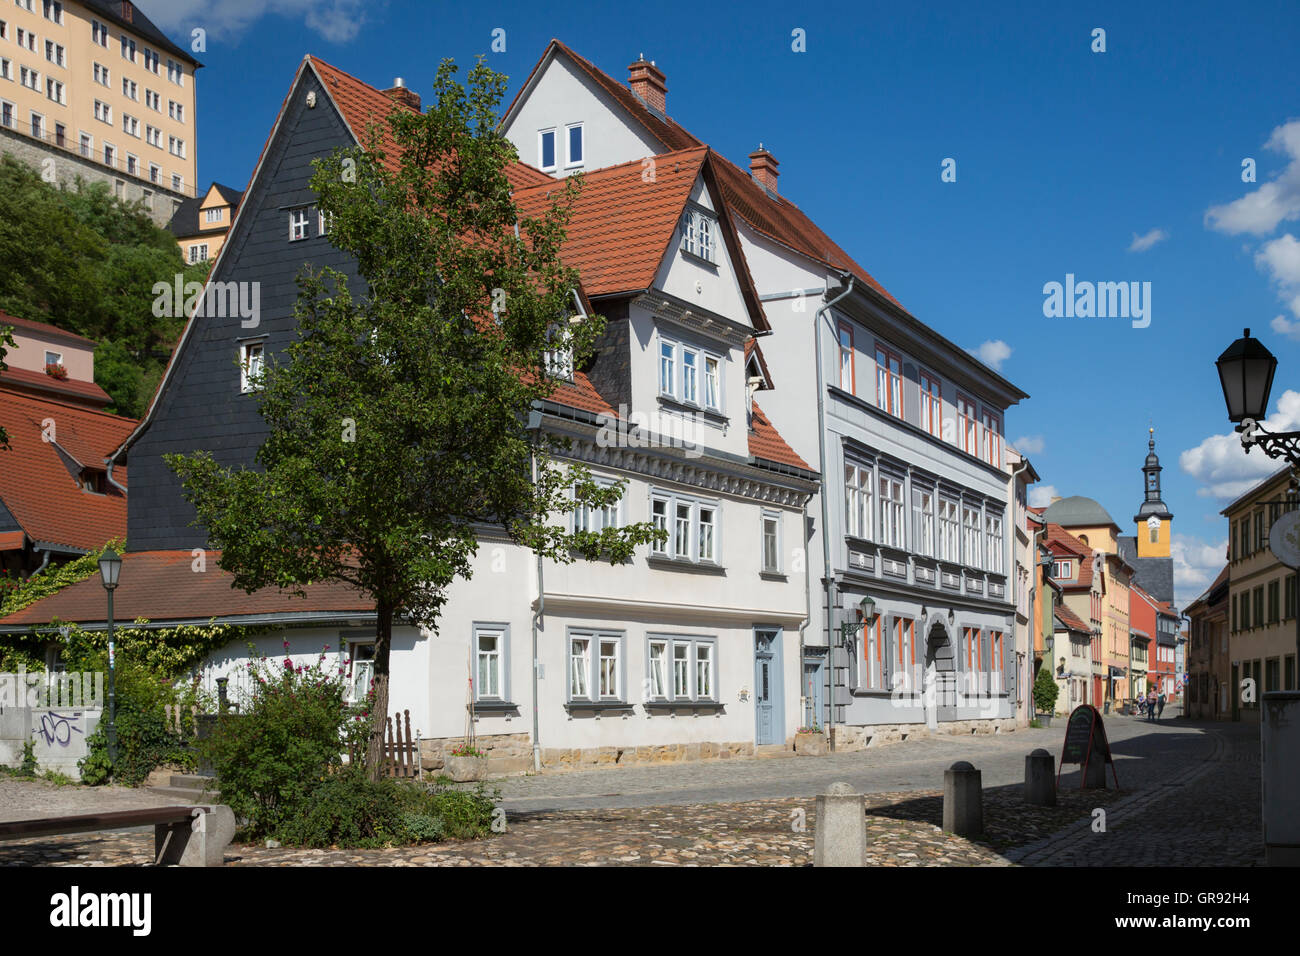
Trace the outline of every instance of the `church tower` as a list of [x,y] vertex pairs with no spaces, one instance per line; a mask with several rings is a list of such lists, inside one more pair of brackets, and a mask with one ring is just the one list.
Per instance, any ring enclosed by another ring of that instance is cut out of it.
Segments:
[[1137,554],[1139,558],[1171,558],[1172,514],[1161,498],[1160,473],[1162,469],[1155,451],[1154,428],[1149,429],[1148,453],[1143,468],[1145,498],[1134,520],[1137,526],[1136,535]]

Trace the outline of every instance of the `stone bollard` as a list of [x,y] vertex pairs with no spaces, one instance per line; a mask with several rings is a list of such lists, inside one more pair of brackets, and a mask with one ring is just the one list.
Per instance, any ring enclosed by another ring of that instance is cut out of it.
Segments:
[[1300,796],[1295,785],[1296,766],[1300,761],[1300,691],[1271,691],[1262,695],[1261,760],[1263,832],[1266,864],[1270,866],[1300,866]]
[[814,866],[860,867],[866,864],[865,797],[856,793],[848,783],[836,782],[829,787],[827,793],[816,797],[816,821],[814,855]]
[[1038,748],[1025,757],[1025,771],[1024,798],[1027,803],[1038,806],[1056,806],[1055,770],[1054,757],[1046,749]]
[[965,761],[959,761],[944,772],[943,830],[961,836],[977,835],[983,831],[981,772]]

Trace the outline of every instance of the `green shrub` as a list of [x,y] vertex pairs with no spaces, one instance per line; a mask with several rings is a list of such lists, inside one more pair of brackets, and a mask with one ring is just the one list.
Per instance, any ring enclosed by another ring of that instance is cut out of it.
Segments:
[[34,755],[34,741],[26,741],[23,746],[23,753],[21,763],[19,769],[19,775],[26,777],[31,777],[36,775],[38,768],[36,759]]
[[[361,769],[348,767],[320,782],[311,792],[307,801],[293,808],[299,812],[282,821],[273,834],[282,844],[321,848],[333,846],[371,848],[396,843],[411,842],[396,783],[391,780],[372,781]],[[223,801],[226,786],[223,780]]]
[[1038,673],[1033,686],[1033,697],[1038,713],[1050,714],[1054,712],[1054,706],[1059,694],[1059,688],[1048,666],[1043,666]]
[[450,788],[440,785],[407,785],[402,788],[409,813],[427,816],[440,821],[443,837],[450,839],[477,839],[486,837],[490,832],[496,802],[499,798],[499,791],[489,791],[480,783],[473,791]]
[[[343,788],[354,785],[334,783],[343,768],[343,753],[358,746],[369,726],[367,706],[349,707],[344,701],[345,684],[340,673],[330,673],[323,654],[312,668],[295,667],[289,658],[274,666],[261,657],[248,663],[255,682],[255,693],[244,714],[222,713],[212,735],[199,745],[218,777],[222,799],[246,825],[246,831],[251,837],[272,836],[284,842],[291,824],[298,824],[309,812],[315,791],[324,783]],[[354,795],[366,805],[373,791],[355,789]],[[299,832],[297,839],[305,839],[317,830],[314,826]],[[340,789],[331,796],[342,801],[346,794]]]

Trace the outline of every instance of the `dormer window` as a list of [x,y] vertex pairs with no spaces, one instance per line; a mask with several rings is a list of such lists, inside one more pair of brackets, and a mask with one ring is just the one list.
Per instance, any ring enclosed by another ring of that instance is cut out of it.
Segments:
[[223,210],[219,207],[205,209],[205,221],[208,223],[214,223],[221,222]]
[[546,341],[551,347],[544,352],[544,361],[547,374],[555,378],[572,382],[573,376],[573,350],[567,343],[567,333],[559,323],[551,323],[547,328]]
[[1053,566],[1052,577],[1059,580],[1070,580],[1074,578],[1073,567],[1073,562],[1068,559],[1063,561],[1054,561]]
[[717,220],[701,210],[691,208],[683,216],[681,250],[711,263],[716,262],[715,254],[717,227]]
[[542,171],[553,172],[556,167],[556,129],[548,129],[539,131],[538,166]]
[[661,337],[659,344],[659,391],[661,396],[686,404],[722,414],[722,356],[708,352],[695,346]]

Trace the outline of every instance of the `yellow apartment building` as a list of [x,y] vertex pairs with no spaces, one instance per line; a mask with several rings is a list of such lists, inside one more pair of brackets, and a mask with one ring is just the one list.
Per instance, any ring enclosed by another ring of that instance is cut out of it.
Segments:
[[196,195],[197,144],[195,71],[202,66],[185,48],[172,42],[131,0],[0,0],[0,150],[39,170],[47,182],[72,185],[79,175],[85,181],[104,182],[120,199],[142,202],[157,225],[165,227],[182,201]]
[[[1261,692],[1296,689],[1296,572],[1280,563],[1269,548],[1269,536],[1274,520],[1296,507],[1296,496],[1291,493],[1290,467],[1284,467],[1223,509],[1229,525],[1229,709],[1232,720],[1259,721]],[[1253,684],[1242,687],[1248,677]]]

